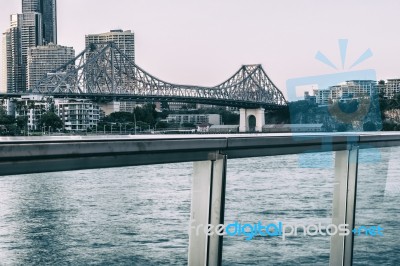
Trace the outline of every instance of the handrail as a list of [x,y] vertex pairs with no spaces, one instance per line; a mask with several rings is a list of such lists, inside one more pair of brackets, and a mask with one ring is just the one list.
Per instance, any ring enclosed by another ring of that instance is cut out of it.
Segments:
[[0,137],[0,175],[9,175],[87,169],[170,163],[208,160],[212,155],[217,153],[227,155],[227,159],[317,152],[347,150],[352,145],[357,145],[360,149],[395,146],[400,146],[400,132],[360,132],[356,133],[272,134],[206,135],[162,135],[98,136],[94,137],[80,136],[34,137]]

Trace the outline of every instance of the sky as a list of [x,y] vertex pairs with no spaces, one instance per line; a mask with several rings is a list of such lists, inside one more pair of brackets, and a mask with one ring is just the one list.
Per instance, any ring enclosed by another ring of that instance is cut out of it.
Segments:
[[[111,1],[99,0],[58,0],[58,44],[74,47],[77,53],[84,49],[84,38],[86,34],[101,33],[114,29],[131,30],[135,32],[136,44],[136,63],[151,74],[165,81],[180,84],[214,86],[226,80],[244,64],[262,64],[268,76],[286,96],[286,80],[295,78],[336,73],[349,70],[349,66],[369,48],[374,55],[351,70],[375,69],[378,79],[400,78],[400,36],[398,28],[400,24],[400,1],[396,0],[226,0],[115,0]],[[9,25],[9,14],[21,12],[21,0],[1,0],[0,29],[4,32]],[[348,39],[347,62],[342,70],[338,39]],[[318,50],[340,68],[335,70],[315,59]]]

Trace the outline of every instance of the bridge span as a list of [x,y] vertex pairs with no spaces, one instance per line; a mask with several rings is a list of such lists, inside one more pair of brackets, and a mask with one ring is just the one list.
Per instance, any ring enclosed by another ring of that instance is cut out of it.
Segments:
[[188,85],[179,85],[163,81],[142,69],[133,62],[112,42],[101,44],[92,44],[72,60],[61,67],[45,75],[35,86],[30,88],[25,92],[2,94],[1,97],[17,97],[30,94],[59,97],[82,98],[89,98],[95,100],[164,101],[207,104],[245,108],[260,108],[273,109],[285,107],[287,103],[282,93],[275,85],[268,76],[261,65],[244,65],[237,72],[224,82],[214,87],[208,87]]

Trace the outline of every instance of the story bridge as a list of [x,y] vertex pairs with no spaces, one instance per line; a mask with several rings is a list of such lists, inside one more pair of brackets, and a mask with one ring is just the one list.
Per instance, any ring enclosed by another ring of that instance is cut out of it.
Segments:
[[[140,102],[147,101],[163,101],[228,106],[242,108],[241,116],[247,117],[253,115],[261,122],[259,126],[264,124],[263,119],[265,109],[271,110],[286,107],[287,103],[282,93],[275,85],[268,76],[261,65],[244,65],[231,77],[223,83],[213,87],[208,87],[172,84],[159,79],[145,71],[129,59],[113,42],[106,43],[92,44],[70,61],[61,67],[49,73],[39,81],[35,87],[31,88],[25,93],[8,94],[3,96],[9,97],[30,94],[49,96],[60,98],[87,98],[97,101],[136,101]],[[248,112],[245,110],[255,110]]]

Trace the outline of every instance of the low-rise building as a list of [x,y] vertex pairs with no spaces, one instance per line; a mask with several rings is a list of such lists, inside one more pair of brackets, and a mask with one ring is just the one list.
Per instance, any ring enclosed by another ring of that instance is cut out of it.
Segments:
[[139,104],[133,101],[111,101],[113,102],[104,103],[100,105],[101,110],[103,111],[106,116],[110,115],[111,113],[118,112],[126,112],[133,113],[136,107],[139,107],[143,105],[142,103]]
[[203,123],[199,125],[197,125],[196,129],[197,127],[197,132],[201,133],[205,133],[209,132],[209,130],[212,125],[213,124],[207,123]]
[[15,100],[15,117],[26,116],[28,120],[28,129],[32,131],[41,130],[39,123],[41,116],[50,109],[51,101],[48,101],[45,97],[38,95],[27,95]]
[[238,133],[239,131],[239,125],[212,125],[209,129],[209,133]]
[[98,105],[89,100],[85,99],[55,99],[55,110],[56,114],[60,117],[62,121],[64,126],[64,130],[68,131],[79,132],[85,131],[88,129],[96,128],[100,118],[100,109]]
[[306,132],[321,132],[325,131],[323,124],[267,124],[269,125],[264,125],[263,128],[262,132],[267,133],[285,133]]
[[400,93],[400,79],[388,79],[383,87],[383,91],[380,90],[381,93],[382,91],[385,97],[390,99],[394,97],[395,95]]
[[168,102],[168,109],[172,111],[176,111],[186,109],[191,109],[187,107],[189,106],[187,105],[191,105],[187,103],[175,102]]
[[339,85],[331,86],[327,89],[320,89],[314,90],[314,95],[316,99],[316,103],[321,106],[326,105],[332,102],[338,102],[336,101],[344,102],[349,101],[363,97],[370,97],[377,92],[377,82],[373,80],[350,80],[352,81],[347,81]]
[[314,103],[315,105],[316,101],[316,96],[309,95],[311,94],[307,91],[305,92],[304,93],[304,100],[310,102],[310,103]]
[[324,106],[329,104],[331,97],[331,91],[327,89],[320,90],[318,89],[319,90],[314,90],[314,95],[316,98],[316,103],[321,106]]
[[15,101],[13,101],[9,99],[4,99],[0,100],[0,105],[7,114],[8,115],[15,117],[16,105]]
[[187,123],[191,123],[195,125],[199,125],[204,123],[208,123],[214,125],[220,125],[221,123],[221,115],[217,114],[170,114],[166,119],[168,123],[176,123],[180,124]]

